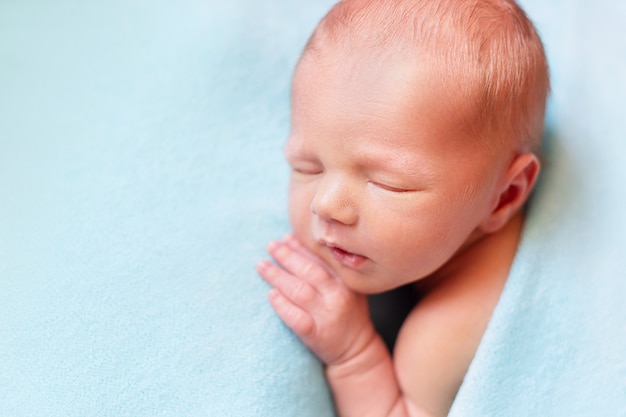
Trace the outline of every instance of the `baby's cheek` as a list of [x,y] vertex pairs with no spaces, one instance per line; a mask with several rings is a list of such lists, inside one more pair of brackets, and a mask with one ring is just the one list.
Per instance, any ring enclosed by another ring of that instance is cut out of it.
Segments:
[[310,207],[310,200],[307,196],[305,191],[300,187],[291,186],[289,192],[288,213],[291,226],[296,235],[302,237],[301,234],[305,232],[306,225],[310,224],[310,218],[311,214]]

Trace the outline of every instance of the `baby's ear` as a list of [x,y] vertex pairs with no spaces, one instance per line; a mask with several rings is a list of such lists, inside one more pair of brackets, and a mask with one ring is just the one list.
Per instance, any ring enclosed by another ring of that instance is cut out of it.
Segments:
[[537,180],[540,169],[540,162],[536,155],[532,153],[525,153],[516,157],[510,165],[504,176],[503,181],[500,187],[497,202],[489,215],[480,225],[480,229],[486,233],[494,233],[503,227],[514,214],[520,210],[528,198]]

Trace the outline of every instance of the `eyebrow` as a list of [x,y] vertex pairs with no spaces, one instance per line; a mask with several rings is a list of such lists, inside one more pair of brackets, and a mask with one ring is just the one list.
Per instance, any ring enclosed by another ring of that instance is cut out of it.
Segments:
[[400,174],[420,181],[424,181],[428,184],[436,181],[436,176],[432,170],[427,167],[428,158],[420,158],[416,159],[412,157],[406,157],[403,155],[399,155],[396,149],[394,152],[389,151],[387,156],[378,152],[372,154],[363,152],[358,155],[358,163],[363,166],[368,167],[374,170]]

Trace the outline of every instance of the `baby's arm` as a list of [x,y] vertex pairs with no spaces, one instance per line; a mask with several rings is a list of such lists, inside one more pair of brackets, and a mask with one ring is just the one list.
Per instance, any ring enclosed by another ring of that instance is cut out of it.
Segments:
[[337,408],[340,416],[408,416],[407,408],[396,378],[392,360],[381,338],[376,332],[369,316],[366,297],[350,290],[338,279],[330,274],[315,257],[311,254],[292,236],[287,236],[283,242],[274,242],[269,245],[268,251],[281,267],[264,260],[258,266],[259,273],[273,288],[270,293],[270,302],[279,316],[325,364],[327,378],[334,395]]

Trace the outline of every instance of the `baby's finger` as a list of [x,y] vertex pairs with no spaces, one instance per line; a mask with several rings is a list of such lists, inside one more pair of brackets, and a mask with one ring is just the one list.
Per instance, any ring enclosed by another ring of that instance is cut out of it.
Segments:
[[316,289],[305,280],[291,274],[268,261],[263,261],[258,264],[257,269],[259,273],[269,284],[277,289],[294,304],[306,309],[312,309],[319,295]]
[[[331,286],[336,284],[336,280],[333,275],[325,265],[321,259],[312,253],[292,234],[286,234],[283,239],[284,243],[292,249],[314,264],[317,265],[325,271],[325,274],[313,275],[309,278],[315,280],[311,282],[320,289],[322,289],[329,285]],[[318,278],[318,280],[314,279]]]
[[302,244],[293,234],[286,234],[283,238],[283,242],[291,248],[303,256],[311,261],[316,262],[321,262],[321,260],[307,249]]
[[303,337],[307,336],[313,333],[315,329],[315,323],[310,314],[293,303],[277,289],[272,289],[269,294],[269,300],[276,313],[287,326],[295,332],[298,336]]
[[290,273],[303,279],[317,287],[321,286],[332,280],[330,275],[323,266],[314,260],[300,252],[300,250],[294,248],[289,244],[278,242],[272,242],[268,247],[268,251],[277,262]]

